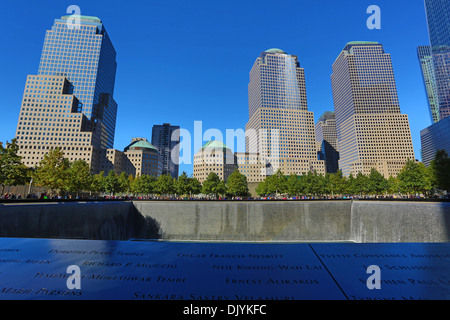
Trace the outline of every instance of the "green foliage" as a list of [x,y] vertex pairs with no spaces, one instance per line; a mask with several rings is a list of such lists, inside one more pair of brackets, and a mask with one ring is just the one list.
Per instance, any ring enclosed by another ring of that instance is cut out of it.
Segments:
[[381,194],[386,191],[389,187],[388,181],[384,177],[381,173],[380,173],[374,168],[372,168],[367,180],[367,187],[366,191],[370,194],[374,194],[378,195]]
[[70,165],[69,160],[63,157],[63,151],[58,148],[54,149],[51,149],[44,157],[37,166],[33,174],[33,179],[38,186],[42,186],[47,187],[51,189],[52,193],[59,191],[62,193],[67,189],[67,182],[69,174],[68,170]]
[[282,171],[279,168],[274,174],[266,177],[265,182],[265,187],[268,195],[269,194],[282,194],[287,192],[287,177],[283,175]]
[[203,183],[202,189],[202,193],[208,195],[213,195],[217,198],[218,194],[225,194],[226,192],[226,186],[225,184],[219,177],[215,172],[210,172],[207,178]]
[[175,186],[174,179],[168,172],[167,174],[159,176],[159,177],[156,183],[156,192],[157,192],[162,195],[166,195],[175,194],[176,190]]
[[430,169],[432,182],[432,186],[436,186],[439,189],[450,193],[450,159],[448,155],[445,150],[438,150],[433,161],[431,162]]
[[346,192],[347,188],[348,181],[346,177],[343,177],[342,171],[338,170],[336,173],[330,174],[326,180],[327,185],[328,189],[332,196],[334,196],[334,194],[343,194]]
[[77,196],[81,191],[90,189],[92,185],[93,181],[93,175],[91,175],[89,164],[83,160],[77,160],[70,164],[69,169],[68,167],[66,186],[68,191],[76,192]]
[[105,177],[103,186],[106,193],[113,195],[120,191],[120,184],[118,175],[112,170],[111,170],[106,177]]
[[2,194],[4,190],[4,185],[13,186],[26,184],[29,180],[31,175],[30,171],[27,167],[23,165],[21,161],[21,157],[17,155],[18,147],[16,143],[16,139],[12,139],[11,143],[7,142],[5,148],[0,144],[0,185],[2,185]]
[[255,190],[256,193],[260,196],[264,196],[268,194],[268,192],[266,186],[266,181],[264,180],[265,181],[260,181],[257,186]]
[[247,196],[249,191],[246,176],[240,173],[238,169],[235,169],[231,175],[228,178],[226,183],[227,193],[233,196]]
[[397,177],[399,181],[399,187],[401,192],[411,194],[425,193],[432,188],[431,183],[431,175],[429,169],[427,169],[423,163],[418,163],[410,159],[403,168]]

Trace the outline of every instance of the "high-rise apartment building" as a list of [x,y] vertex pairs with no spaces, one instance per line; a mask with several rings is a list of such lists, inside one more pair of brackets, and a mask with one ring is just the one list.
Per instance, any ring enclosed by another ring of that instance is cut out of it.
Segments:
[[267,165],[267,175],[279,169],[285,174],[300,174],[315,170],[319,173],[325,173],[324,161],[317,159],[313,112],[308,111],[307,102],[304,69],[300,67],[297,56],[288,54],[281,49],[269,49],[261,54],[256,60],[250,72],[250,79],[248,87],[249,111],[249,120],[246,126],[246,153],[259,154],[259,159]]
[[[450,141],[450,132],[448,122],[439,123],[450,116],[450,2],[447,0],[425,0],[425,5],[430,44],[427,49],[431,56],[431,67],[424,69],[422,63],[422,72],[424,79],[427,92],[428,103],[431,109],[436,115],[433,119],[433,124],[421,131],[422,162],[428,166],[438,150],[442,149],[450,154],[450,149],[448,141]],[[430,99],[427,85],[427,72],[432,73],[434,93]]]
[[46,32],[38,73],[28,76],[21,107],[16,136],[20,148],[19,153],[23,158],[26,165],[31,167],[38,163],[49,149],[60,147],[64,152],[66,157],[73,161],[80,159],[86,160],[91,166],[92,171],[97,172],[102,151],[113,147],[117,109],[117,105],[113,98],[116,70],[115,51],[101,20],[95,17],[76,16],[79,26],[69,26],[68,20],[71,16],[64,16],[60,19],[56,19],[52,28]]
[[345,176],[358,173],[369,174],[371,168],[375,168],[386,177],[397,175],[408,159],[414,160],[414,155],[408,118],[407,114],[401,114],[392,64],[390,54],[385,52],[382,45],[376,42],[348,42],[333,64],[331,77],[339,152],[339,167]]
[[336,123],[335,116],[334,112],[328,111],[322,114],[315,126],[316,143],[318,156],[318,160],[325,160],[326,172],[330,173],[334,173],[338,171],[338,165],[339,155],[337,142]]
[[151,142],[157,149],[159,153],[160,160],[162,164],[162,174],[166,174],[168,173],[174,178],[178,178],[179,164],[179,155],[180,133],[180,127],[172,125],[169,123],[165,123],[161,125],[154,125],[152,129],[152,137]]

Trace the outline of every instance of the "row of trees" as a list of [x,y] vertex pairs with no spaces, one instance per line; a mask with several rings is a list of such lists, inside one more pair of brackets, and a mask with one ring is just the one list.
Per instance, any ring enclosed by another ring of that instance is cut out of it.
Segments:
[[0,183],[2,187],[2,195],[5,186],[25,185],[31,182],[35,185],[46,187],[53,194],[64,194],[68,192],[72,193],[78,197],[81,192],[102,193],[113,195],[119,194],[136,195],[172,195],[189,196],[203,194],[216,197],[220,195],[237,196],[246,196],[248,192],[246,177],[237,170],[230,176],[226,184],[212,171],[203,185],[195,178],[189,176],[184,172],[176,179],[167,174],[156,177],[148,175],[134,177],[123,172],[118,175],[113,170],[106,174],[103,170],[98,174],[92,174],[88,163],[82,160],[71,162],[64,156],[63,151],[57,148],[49,151],[35,168],[31,169],[22,164],[21,157],[17,155],[18,147],[14,138],[6,147],[0,146]]
[[[28,184],[32,180],[35,185],[47,187],[53,193],[63,194],[69,192],[77,195],[82,192],[136,195],[170,195],[189,196],[202,194],[214,197],[223,196],[233,197],[248,196],[249,192],[246,177],[236,169],[228,178],[226,183],[212,171],[202,185],[197,179],[190,177],[184,172],[176,180],[168,174],[157,177],[145,175],[137,177],[127,175],[123,172],[119,175],[112,171],[108,173],[91,174],[89,166],[85,161],[79,160],[71,162],[63,156],[63,151],[59,149],[51,149],[35,169],[28,168],[22,164],[21,157],[17,155],[18,148],[14,138],[5,148],[0,143],[0,185],[2,185],[2,194],[6,185],[11,186]],[[302,175],[284,175],[280,170],[259,183],[256,189],[257,194],[261,196],[285,194],[290,196],[357,195],[406,194],[418,194],[431,195],[438,190],[450,192],[450,159],[445,151],[440,150],[428,168],[421,163],[413,161],[408,161],[398,176],[386,178],[373,168],[368,176],[359,173],[355,176],[343,177],[341,170],[333,174],[319,174],[312,172]]]
[[412,161],[407,162],[397,177],[389,177],[387,180],[383,175],[373,168],[368,176],[358,172],[357,176],[350,175],[348,178],[343,176],[341,171],[331,174],[328,173],[324,175],[311,172],[301,176],[293,175],[286,176],[279,170],[273,175],[269,176],[263,181],[258,184],[256,191],[260,196],[265,196],[275,194],[286,194],[290,196],[294,196],[355,195],[363,196],[365,195],[422,194],[426,196],[430,196],[440,190],[450,192],[450,159],[444,150],[440,150],[428,168],[423,163]]

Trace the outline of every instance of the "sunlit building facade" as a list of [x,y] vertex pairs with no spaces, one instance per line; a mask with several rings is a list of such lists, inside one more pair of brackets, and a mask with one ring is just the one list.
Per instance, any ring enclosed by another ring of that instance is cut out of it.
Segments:
[[339,168],[345,176],[358,173],[369,174],[371,168],[375,168],[386,177],[395,176],[401,171],[408,159],[414,160],[414,154],[408,118],[407,114],[401,114],[390,54],[385,52],[382,45],[376,42],[358,42],[348,42],[333,64],[331,77],[339,152]]
[[313,112],[308,112],[304,69],[300,67],[297,56],[288,54],[282,50],[273,48],[261,53],[255,62],[250,72],[250,79],[248,87],[249,111],[249,120],[246,126],[246,152],[259,154],[261,162],[265,162],[268,176],[279,169],[285,174],[301,174],[314,170],[320,173],[325,173],[324,160],[317,160]]

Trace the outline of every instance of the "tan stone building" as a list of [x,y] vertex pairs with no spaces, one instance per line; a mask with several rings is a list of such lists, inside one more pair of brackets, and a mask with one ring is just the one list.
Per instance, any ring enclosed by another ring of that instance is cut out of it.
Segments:
[[266,170],[266,164],[260,158],[259,154],[255,153],[240,152],[236,152],[235,155],[236,160],[238,169],[240,173],[247,177],[247,183],[258,182],[262,181],[267,177]]
[[401,114],[391,59],[390,55],[384,51],[383,46],[376,42],[351,42],[346,45],[337,58],[333,65],[333,72],[331,76],[339,151],[339,167],[345,176],[351,174],[355,175],[359,172],[366,174],[370,173],[371,168],[375,168],[386,177],[397,175],[408,159],[415,160],[408,118],[407,114]]
[[304,69],[300,67],[297,56],[291,55],[279,49],[269,49],[261,54],[256,60],[250,72],[250,81],[248,86],[249,106],[249,120],[246,126],[246,152],[259,154],[262,162],[267,163],[267,174],[271,174],[280,168],[285,175],[294,174],[300,175],[313,170],[325,174],[325,165],[323,160],[318,160],[317,155],[313,112],[308,111],[306,92]]
[[71,92],[72,84],[63,76],[28,75],[26,83],[15,136],[19,147],[18,155],[22,157],[23,163],[29,167],[35,167],[51,149],[60,148],[69,161],[85,160],[95,171],[100,152],[93,147],[93,134],[90,129],[89,120],[79,111],[79,101]]
[[214,140],[208,142],[194,155],[193,176],[202,183],[206,180],[210,172],[215,172],[221,180],[226,181],[237,166],[235,154],[220,141]]
[[113,170],[118,174],[124,172],[128,175],[138,176],[145,175],[149,175],[157,177],[161,174],[162,168],[157,149],[144,138],[133,138],[130,144],[125,148],[123,152],[115,149],[107,149],[102,159],[100,166],[100,171],[104,171],[106,175],[109,171]]

